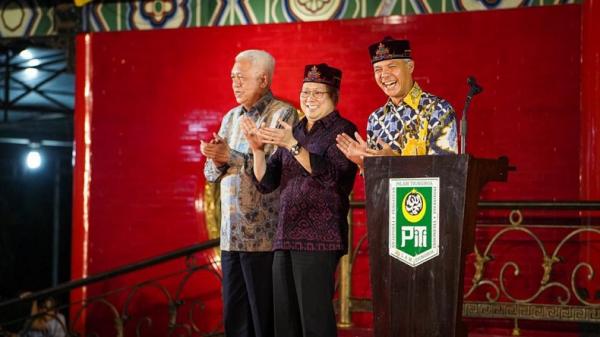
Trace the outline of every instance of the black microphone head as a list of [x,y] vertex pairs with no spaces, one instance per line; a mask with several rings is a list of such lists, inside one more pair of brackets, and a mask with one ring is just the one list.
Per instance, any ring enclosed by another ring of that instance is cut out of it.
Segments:
[[471,76],[468,76],[467,81],[467,83],[470,87],[470,92],[472,95],[476,95],[482,92],[483,90],[483,88],[478,84],[477,83],[475,77]]

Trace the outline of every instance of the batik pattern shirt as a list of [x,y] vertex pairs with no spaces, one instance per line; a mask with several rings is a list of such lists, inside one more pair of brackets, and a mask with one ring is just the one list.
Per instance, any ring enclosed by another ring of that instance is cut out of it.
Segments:
[[343,133],[353,135],[356,130],[356,126],[335,111],[315,122],[311,129],[307,130],[307,120],[303,119],[293,129],[294,137],[302,147],[309,152],[311,173],[306,171],[288,149],[280,148],[268,160],[265,174],[260,182],[254,180],[261,191],[267,193],[279,187],[281,191],[279,221],[273,246],[273,250],[328,251],[338,251],[343,254],[347,251],[349,196],[354,184],[357,166],[346,158],[336,145],[336,135]]
[[[268,127],[277,127],[279,118],[293,126],[297,121],[297,114],[295,109],[288,104],[274,98],[270,92],[264,96],[247,112],[241,105],[232,109],[224,116],[218,135],[226,140],[230,148],[230,156],[228,161],[225,165],[218,167],[212,160],[207,159],[204,170],[206,180],[210,182],[220,182],[221,214],[221,249],[228,251],[271,251],[273,238],[278,219],[279,199],[279,189],[267,194],[259,193],[252,181],[252,154],[249,145],[242,132],[241,123],[242,116],[249,116],[259,127],[263,122]],[[265,145],[265,154],[270,155],[277,149],[271,145]]]
[[416,81],[412,88],[398,106],[394,105],[391,99],[382,107],[373,112],[368,119],[367,132],[367,142],[369,147],[373,149],[381,148],[377,143],[379,139],[390,145],[392,149],[400,155],[440,155],[457,153],[457,126],[455,112],[451,105],[445,100],[426,92],[422,91]]

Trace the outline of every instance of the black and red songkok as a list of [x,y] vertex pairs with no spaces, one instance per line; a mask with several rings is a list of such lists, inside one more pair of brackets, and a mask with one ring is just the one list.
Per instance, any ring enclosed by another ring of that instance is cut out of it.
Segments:
[[304,78],[303,82],[309,82],[322,83],[338,89],[340,89],[342,72],[338,68],[331,67],[324,63],[319,64],[310,64],[305,66],[304,74]]
[[387,36],[381,41],[373,44],[369,47],[369,51],[371,59],[371,63],[374,64],[381,61],[392,59],[411,59],[411,53],[410,44],[408,40],[397,40]]

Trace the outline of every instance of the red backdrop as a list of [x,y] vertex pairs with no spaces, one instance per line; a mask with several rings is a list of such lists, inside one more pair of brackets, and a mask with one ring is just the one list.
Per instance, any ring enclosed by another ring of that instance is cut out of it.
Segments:
[[[579,191],[579,112],[580,6],[571,5],[509,10],[307,23],[89,34],[77,37],[76,149],[73,231],[73,278],[90,275],[204,240],[207,236],[202,213],[203,161],[199,152],[199,139],[208,139],[217,128],[224,113],[234,105],[229,76],[234,56],[241,50],[253,48],[268,50],[277,60],[273,88],[274,94],[297,105],[303,67],[307,63],[326,62],[343,70],[340,111],[364,132],[368,115],[386,100],[373,78],[367,47],[387,35],[411,40],[415,64],[415,77],[423,89],[446,98],[460,114],[467,90],[466,77],[473,74],[484,87],[484,93],[474,98],[469,117],[468,152],[480,157],[508,156],[519,171],[511,173],[508,183],[489,185],[482,196],[487,199],[577,199]],[[109,281],[78,296],[90,296],[97,292],[128,284],[147,275],[142,273]],[[366,264],[356,267],[355,294],[368,295]],[[195,282],[191,287],[204,288],[214,299],[219,297],[218,282]],[[356,239],[365,232],[363,215],[359,212],[355,219]],[[355,198],[363,198],[363,182],[357,178]],[[368,318],[358,318],[364,324],[368,324]]]

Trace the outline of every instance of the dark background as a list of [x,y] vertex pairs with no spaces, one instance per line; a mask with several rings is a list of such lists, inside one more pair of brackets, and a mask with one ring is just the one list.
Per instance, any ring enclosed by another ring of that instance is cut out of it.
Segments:
[[43,160],[42,166],[36,170],[26,169],[25,158],[29,148],[22,145],[0,144],[0,296],[4,299],[18,296],[21,292],[40,290],[53,285],[52,275],[53,225],[55,215],[56,189],[58,193],[59,253],[58,283],[69,280],[72,178],[71,149],[60,147],[46,147],[41,149]]

